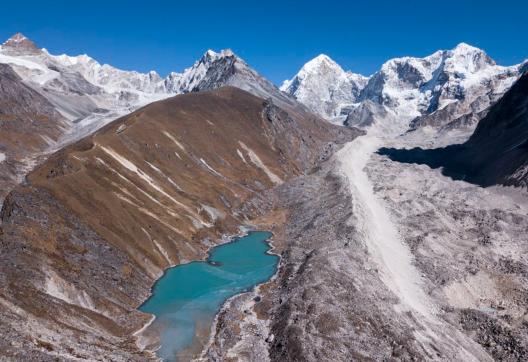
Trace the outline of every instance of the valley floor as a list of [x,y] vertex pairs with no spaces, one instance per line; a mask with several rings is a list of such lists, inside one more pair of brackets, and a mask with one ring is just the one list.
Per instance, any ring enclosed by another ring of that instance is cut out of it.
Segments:
[[215,328],[215,337],[204,356],[215,360],[237,355],[240,360],[262,361],[273,360],[385,360],[391,358],[403,360],[495,360],[522,361],[528,354],[528,259],[528,220],[527,199],[519,190],[502,188],[481,188],[462,181],[455,181],[424,165],[397,163],[375,152],[381,146],[407,148],[417,146],[410,134],[387,140],[373,129],[368,135],[360,137],[346,145],[317,171],[294,181],[253,202],[255,207],[268,208],[268,215],[286,212],[287,225],[276,229],[275,245],[283,257],[279,274],[270,284],[232,300],[219,316]]

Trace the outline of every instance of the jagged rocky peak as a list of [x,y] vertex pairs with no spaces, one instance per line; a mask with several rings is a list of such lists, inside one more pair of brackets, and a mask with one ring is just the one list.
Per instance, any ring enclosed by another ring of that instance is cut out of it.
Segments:
[[208,66],[213,64],[218,61],[229,59],[233,61],[239,61],[243,62],[243,60],[239,57],[230,49],[224,49],[218,52],[208,49],[203,55],[190,69],[195,68],[201,64]]
[[233,86],[247,91],[259,97],[264,98],[272,97],[277,104],[284,106],[295,104],[299,105],[290,97],[283,93],[272,83],[260,75],[230,49],[226,49],[219,52],[208,50],[204,54],[192,67],[188,68],[182,73],[171,73],[167,78],[165,82],[166,88],[178,93],[184,93],[211,90],[225,86]]
[[31,55],[38,54],[42,51],[36,46],[36,44],[21,33],[16,33],[2,44],[2,50],[7,53],[15,55]]
[[206,51],[202,59],[209,59],[214,60],[225,57],[234,57],[238,58],[234,52],[231,49],[227,48],[229,49],[224,49],[219,52],[216,52],[210,49]]
[[[165,85],[168,90],[179,93],[185,93],[194,91],[200,89],[202,83],[205,79],[208,72],[218,73],[220,72],[225,73],[228,67],[239,61],[245,64],[231,49],[225,49],[218,52],[209,49],[203,54],[201,58],[194,63],[192,67],[185,69],[183,73],[171,72],[165,80]],[[214,70],[217,68],[223,68],[216,71]],[[226,65],[226,60],[230,64]],[[225,64],[220,67],[220,63]]]

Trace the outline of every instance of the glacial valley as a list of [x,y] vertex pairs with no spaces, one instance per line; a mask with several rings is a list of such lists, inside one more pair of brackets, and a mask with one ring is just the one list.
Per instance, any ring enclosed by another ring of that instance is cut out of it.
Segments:
[[[424,58],[404,57],[389,60],[370,77],[346,71],[324,54],[313,59],[279,89],[230,50],[208,51],[188,69],[161,77],[155,72],[122,71],[86,56],[52,55],[19,33],[0,46],[0,335],[0,361],[142,361],[171,360],[180,349],[179,360],[218,361],[522,361],[528,358],[528,89],[527,63],[501,67],[482,50],[463,43],[450,50],[440,50]],[[237,243],[225,244],[251,230],[268,230],[257,248],[226,252]],[[188,314],[198,309],[200,301],[207,304],[203,318]],[[256,263],[263,270],[248,270],[247,261]],[[169,289],[181,280],[184,291]]]

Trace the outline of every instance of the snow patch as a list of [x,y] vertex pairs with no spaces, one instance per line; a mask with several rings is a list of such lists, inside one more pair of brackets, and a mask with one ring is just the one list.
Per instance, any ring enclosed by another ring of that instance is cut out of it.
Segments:
[[212,167],[202,158],[200,158],[201,163],[207,167],[210,171],[218,176],[219,176],[223,178],[225,177],[220,173],[217,171]]
[[199,221],[202,225],[208,227],[213,226],[205,222],[193,211],[188,206],[177,200],[169,194],[148,175],[137,167],[131,162],[117,153],[111,149],[103,146],[100,146],[102,150],[113,158],[121,164],[121,165],[137,175],[154,189],[161,194],[167,198],[186,211]]
[[[206,222],[188,206],[178,201],[166,192],[149,176],[145,174],[132,163],[122,157],[114,151],[108,148],[108,149],[103,146],[100,146],[105,152],[117,160],[121,160],[123,163],[117,161],[123,165],[126,164],[126,168],[137,174],[141,171],[144,176],[139,176],[145,181],[155,190],[189,213],[192,220],[197,222],[200,227],[208,227],[212,226],[211,224]],[[99,158],[98,161],[115,173],[122,179],[133,186],[139,191],[151,200],[162,207],[172,216],[176,216],[168,207],[160,203],[160,202],[145,191],[140,188],[127,178],[112,168]]]
[[223,219],[225,217],[225,213],[211,206],[205,204],[201,204],[201,208],[207,212],[210,217],[213,221],[213,222],[219,219]]
[[[166,131],[163,131],[163,134],[173,141],[181,150],[185,152],[186,151],[185,148],[176,138]],[[177,156],[181,158],[179,155]]]
[[138,209],[138,210],[154,219],[170,229],[177,233],[181,235],[185,235],[182,231],[178,229],[161,219],[159,217],[148,210],[142,207],[141,207],[123,195],[119,194],[120,193],[115,193],[116,196],[120,199],[130,204]]
[[283,181],[280,177],[275,174],[265,165],[254,151],[248,147],[241,141],[239,141],[240,146],[247,152],[251,161],[258,167],[265,172],[268,177],[273,183],[277,184],[281,184]]
[[79,306],[93,311],[100,312],[96,309],[92,299],[86,292],[87,291],[77,289],[74,285],[66,281],[53,271],[49,271],[46,277],[45,286],[45,292],[50,295],[69,304]]
[[247,164],[247,162],[244,156],[241,151],[237,148],[237,152],[238,156],[242,159],[243,162]]
[[162,255],[165,259],[169,265],[173,265],[172,261],[171,261],[170,257],[167,252],[156,239],[153,239],[146,229],[145,230],[142,226],[142,231],[146,234],[149,240],[150,241],[155,245],[160,255]]

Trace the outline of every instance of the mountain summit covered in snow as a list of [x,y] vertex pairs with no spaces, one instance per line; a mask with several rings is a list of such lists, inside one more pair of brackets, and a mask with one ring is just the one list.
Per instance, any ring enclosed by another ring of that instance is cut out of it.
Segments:
[[339,112],[342,107],[356,103],[358,97],[361,91],[366,85],[369,78],[361,75],[349,72],[345,72],[336,62],[326,55],[321,54],[304,65],[297,75],[290,80],[286,80],[281,87],[281,90],[293,96],[303,103],[312,111],[328,119],[338,116]]
[[293,98],[283,93],[270,82],[262,77],[245,62],[230,50],[216,52],[209,50],[190,67],[180,73],[172,72],[164,78],[154,71],[144,73],[119,69],[107,64],[102,64],[85,54],[76,56],[50,54],[46,49],[40,49],[24,35],[17,33],[0,46],[0,64],[8,64],[26,84],[46,97],[70,123],[66,131],[68,141],[73,140],[91,132],[119,116],[126,114],[146,104],[178,94],[214,89],[228,85],[232,85],[264,98],[272,98],[279,103],[296,103]]
[[[144,73],[119,69],[107,64],[102,64],[86,54],[76,56],[51,54],[44,48],[38,48],[33,41],[18,32],[0,46],[0,106],[0,139],[0,202],[11,187],[22,180],[24,176],[41,158],[94,132],[114,120],[150,103],[180,94],[214,89],[230,85],[240,88],[264,99],[271,98],[277,105],[297,109],[306,109],[292,97],[282,92],[273,84],[261,76],[245,62],[230,50],[216,52],[209,50],[190,67],[179,73],[173,72],[164,78],[154,71]],[[16,124],[5,120],[17,119]]]
[[383,64],[379,71],[368,77],[344,71],[341,67],[327,56],[321,55],[308,62],[291,80],[285,81],[281,89],[294,97],[313,111],[330,120],[345,121],[345,124],[364,126],[381,119],[397,119],[404,122],[400,128],[409,126],[414,129],[424,126],[444,127],[456,120],[461,124],[474,126],[476,120],[467,118],[484,111],[505,92],[521,74],[522,64],[506,67],[498,65],[482,50],[462,42],[451,50],[440,50],[425,58],[405,57],[392,59]]

